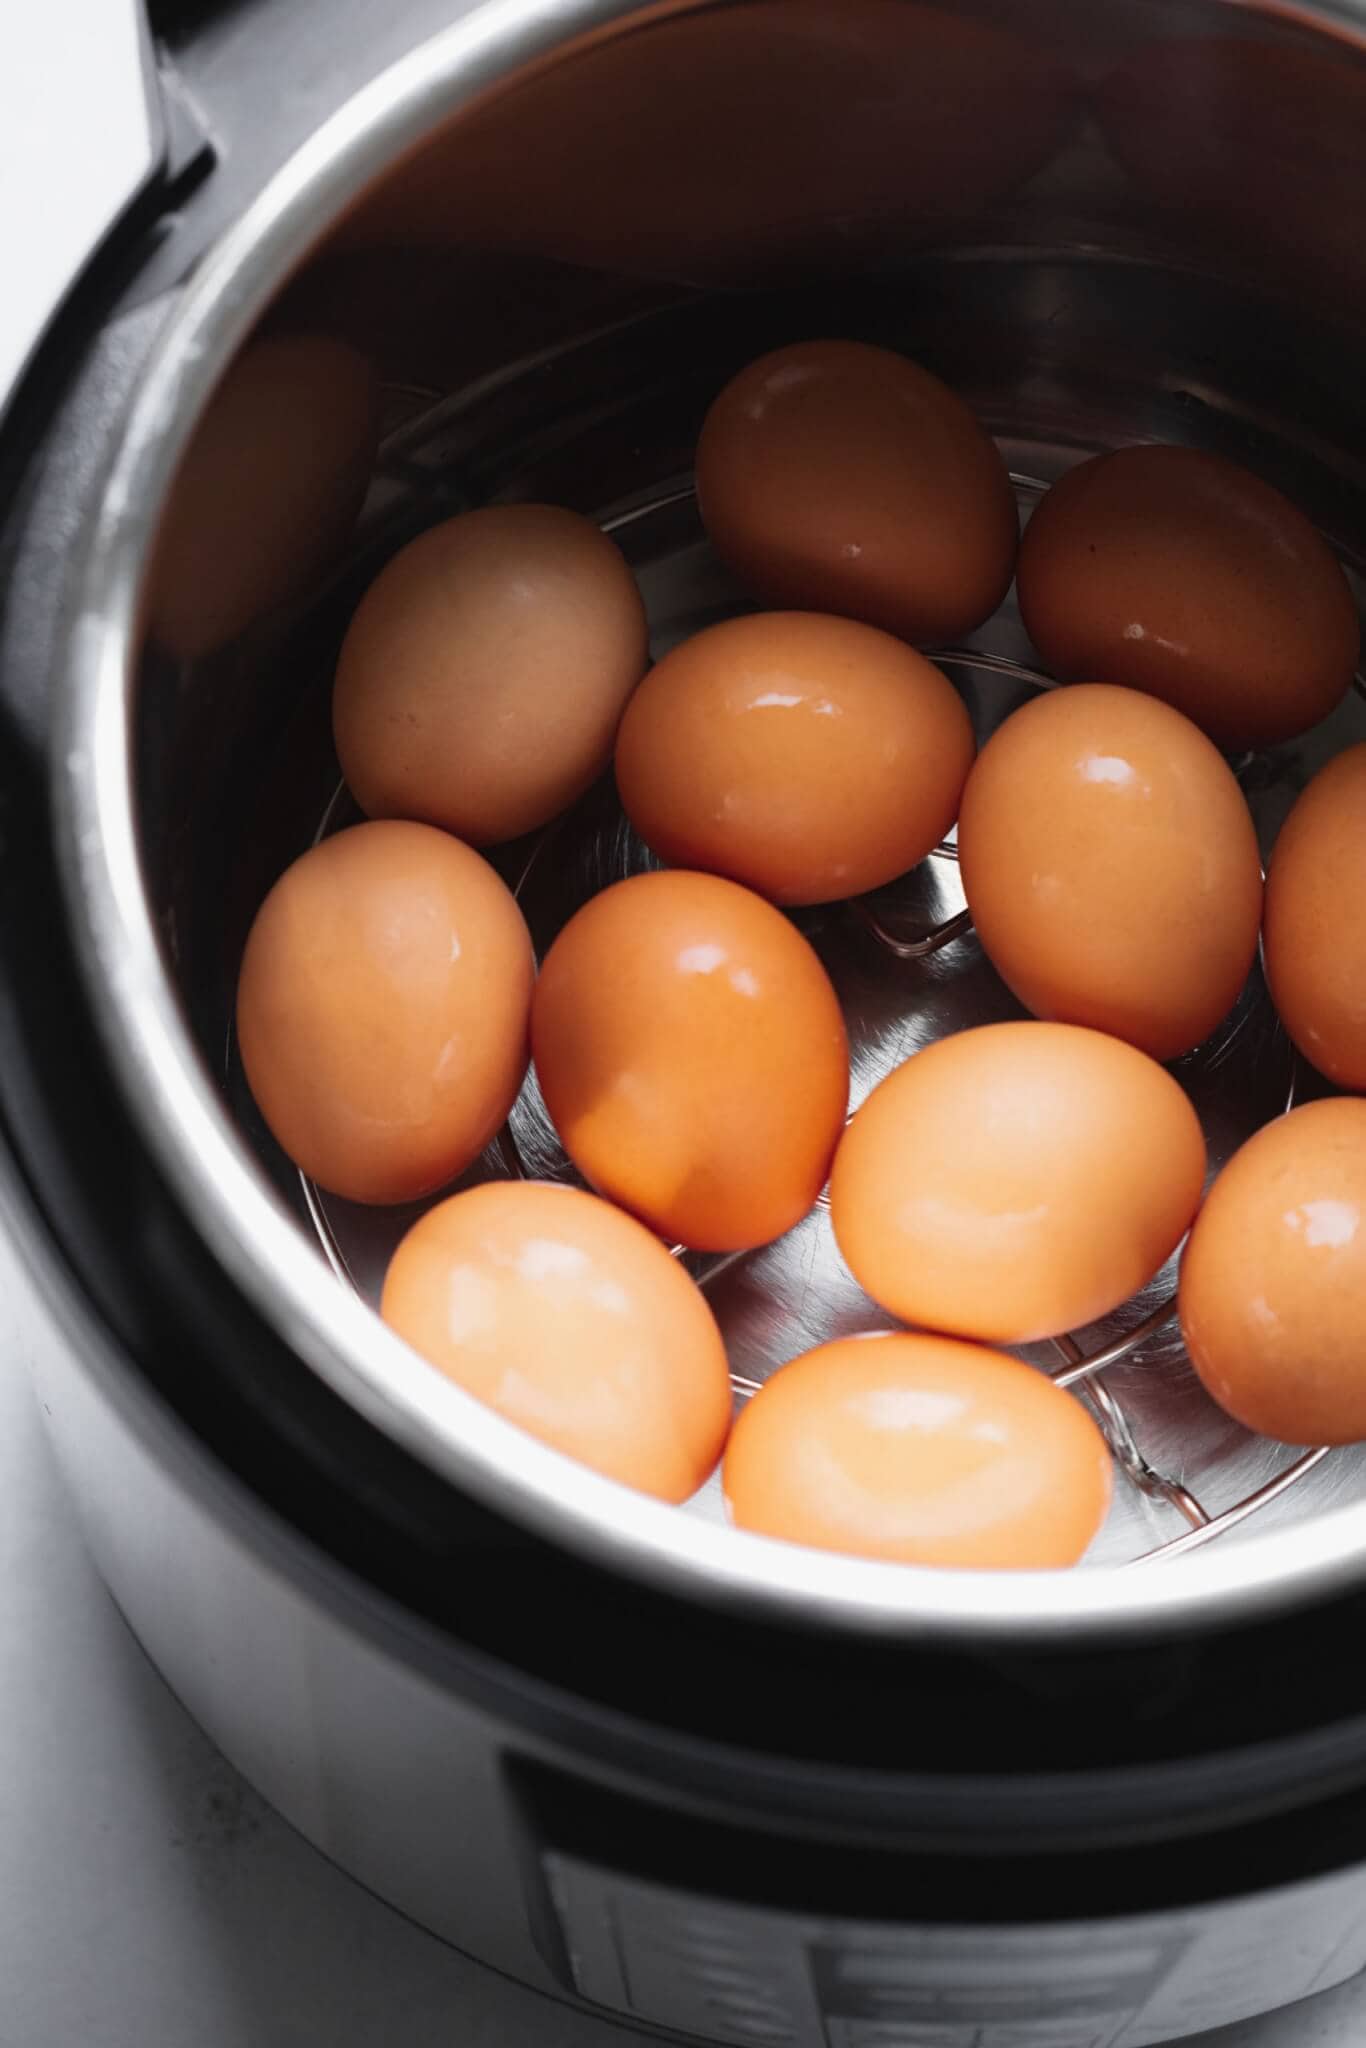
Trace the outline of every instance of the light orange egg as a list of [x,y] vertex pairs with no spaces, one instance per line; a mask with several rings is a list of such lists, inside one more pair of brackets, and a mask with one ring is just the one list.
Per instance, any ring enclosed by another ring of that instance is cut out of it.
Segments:
[[1205,1387],[1222,1407],[1253,1431],[1292,1444],[1347,1443],[1366,1436],[1366,1101],[1339,1097],[1305,1104],[1261,1129],[1235,1154],[1210,1191],[1183,1256],[1179,1292],[1180,1323],[1188,1353]]
[[717,1462],[729,1428],[733,1406],[725,1350],[711,1308],[681,1265],[638,1223],[591,1194],[542,1182],[490,1182],[447,1198],[412,1226],[393,1256],[383,1288],[382,1316],[401,1336],[443,1373],[520,1427],[603,1474],[673,1503],[697,1490]]
[[937,1336],[881,1333],[830,1342],[782,1366],[739,1415],[726,1453],[722,1481],[732,1517],[744,1529],[823,1549],[923,1565],[989,1568],[1051,1568],[1075,1564],[1104,1522],[1112,1487],[1111,1460],[1099,1430],[1080,1404],[1034,1369],[999,1352]]
[[979,939],[994,966],[1021,1002],[1040,1017],[1088,1025],[1125,1039],[1161,1060],[1174,1059],[1206,1039],[1237,1001],[1255,956],[1262,903],[1261,871],[1254,824],[1236,780],[1215,747],[1187,718],[1151,697],[1106,685],[1084,685],[1046,693],[1015,712],[986,743],[969,777],[960,809],[958,847],[962,882]]
[[814,951],[782,914],[757,896],[724,879],[682,871],[641,874],[602,891],[569,921],[544,960],[532,1008],[532,1052],[548,1111],[571,1158],[590,1182],[669,1239],[703,1250],[745,1249],[775,1238],[807,1214],[824,1182],[847,1106],[848,1046],[837,997]]
[[631,698],[618,735],[614,767],[623,806],[646,843],[671,865],[714,871],[746,884],[779,904],[810,904],[854,895],[890,881],[922,860],[951,827],[975,748],[971,722],[963,702],[938,669],[889,634],[845,618],[795,612],[754,614],[715,625],[679,645],[658,664]]
[[1306,1058],[1341,1088],[1366,1092],[1366,918],[1361,913],[1366,901],[1366,743],[1349,749],[1322,768],[1297,800],[1278,837],[1268,866],[1263,937],[1265,969],[1273,999],[1289,1034]]
[[700,509],[711,542],[736,574],[771,603],[848,614],[920,643],[951,640],[983,622],[1002,600],[1011,580],[1019,527],[1009,478],[998,449],[963,401],[936,378],[898,354],[855,341],[813,341],[781,348],[742,369],[713,402],[698,439],[696,477]]
[[279,1144],[301,1170],[334,1193],[363,1203],[395,1203],[430,1193],[464,1169],[498,1132],[526,1071],[528,1015],[534,967],[530,938],[514,898],[487,862],[454,838],[421,824],[385,821],[360,825],[327,839],[298,858],[269,892],[252,925],[243,957],[237,995],[237,1032],[242,1061],[253,1095]]
[[157,539],[148,608],[151,636],[177,658],[188,660],[213,652],[307,584],[347,538],[360,508],[377,453],[379,384],[371,363],[350,345],[321,333],[275,334],[250,342],[235,359],[211,398],[177,474]]
[[644,605],[619,548],[594,524],[575,512],[548,505],[508,505],[469,512],[420,534],[391,560],[363,597],[341,648],[333,696],[334,735],[342,770],[359,805],[371,817],[410,817],[443,827],[477,846],[501,842],[541,826],[573,802],[608,765],[623,706],[646,669],[647,643]]
[[1048,667],[1064,682],[1096,677],[1149,692],[1180,710],[1223,746],[1266,746],[1306,730],[1329,712],[1347,690],[1359,656],[1360,634],[1355,606],[1341,566],[1310,522],[1274,488],[1244,469],[1211,453],[1170,446],[1129,447],[1079,464],[1048,492],[1027,526],[1018,562],[1017,591],[1025,626]]
[[1104,1034],[1069,1026],[1014,1021],[973,1029],[929,1045],[893,1071],[859,1109],[840,1144],[831,1177],[832,1220],[839,1246],[854,1276],[874,1300],[906,1322],[970,1337],[1018,1343],[1054,1335],[1098,1320],[1144,1286],[1176,1248],[1199,1203],[1206,1162],[1204,1140],[1193,1107],[1176,1081],[1147,1056]]

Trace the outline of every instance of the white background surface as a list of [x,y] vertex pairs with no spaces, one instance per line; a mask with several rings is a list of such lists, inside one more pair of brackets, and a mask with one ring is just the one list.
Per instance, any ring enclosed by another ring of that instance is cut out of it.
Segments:
[[[493,1976],[407,1923],[327,1863],[259,1801],[200,1735],[138,1649],[90,1566],[53,1466],[8,1310],[3,1255],[0,1259],[0,2048],[615,2048],[630,2048],[636,2036],[585,2020]],[[1366,1979],[1281,2016],[1203,2037],[1209,2048],[1361,2048],[1366,2039]]]
[[[124,0],[44,0],[30,8],[13,1],[0,14],[3,24],[0,87],[0,246],[5,252],[6,281],[0,296],[0,413],[60,297],[110,222],[144,181],[160,147],[143,76],[146,59],[139,11]],[[98,158],[92,163],[89,142],[98,137]]]

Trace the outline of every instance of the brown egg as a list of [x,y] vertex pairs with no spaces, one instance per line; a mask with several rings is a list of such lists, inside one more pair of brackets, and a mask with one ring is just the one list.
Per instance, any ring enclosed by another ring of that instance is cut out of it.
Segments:
[[368,590],[349,627],[340,655],[333,698],[334,735],[343,773],[359,805],[370,815],[411,817],[440,826],[477,845],[501,842],[543,825],[578,798],[607,766],[623,707],[647,666],[645,611],[630,571],[615,544],[592,522],[571,511],[547,505],[509,505],[469,512],[429,530],[396,554]]
[[1212,1188],[1183,1255],[1179,1293],[1180,1322],[1189,1356],[1207,1390],[1225,1410],[1253,1431],[1292,1444],[1345,1443],[1366,1438],[1366,1103],[1353,1097],[1305,1104],[1258,1131],[1233,1157]]
[[1318,1070],[1344,1089],[1366,1093],[1366,922],[1360,910],[1366,903],[1366,743],[1349,749],[1321,769],[1300,796],[1280,832],[1268,867],[1263,937],[1265,970],[1274,1002],[1293,1041]]
[[369,361],[348,345],[320,334],[299,333],[254,340],[236,358],[212,397],[179,469],[158,534],[148,604],[150,636],[178,659],[195,659],[227,643],[258,618],[307,585],[351,532],[373,468],[378,432],[378,385]]
[[391,1203],[413,1199],[446,1183],[480,1153],[504,1121],[526,1071],[528,1014],[534,966],[529,936],[515,900],[491,867],[461,842],[422,824],[383,821],[354,827],[316,845],[292,864],[262,903],[247,940],[237,989],[237,1031],[243,1065],[254,1097],[279,1144],[304,1173],[339,1195],[361,1202]]
[[1025,627],[1047,665],[1064,682],[1096,677],[1148,692],[1182,711],[1223,747],[1265,746],[1303,732],[1332,710],[1347,689],[1359,657],[1360,633],[1355,606],[1341,566],[1314,528],[1294,506],[1260,478],[1213,454],[1177,447],[1141,445],[1082,462],[1052,488],[1033,515],[1020,548],[1016,587]]
[[890,881],[923,859],[951,827],[975,749],[967,708],[939,670],[902,643],[869,626],[813,613],[760,613],[718,624],[684,642],[658,664],[631,699],[618,736],[615,774],[624,807],[645,842],[670,864],[722,873],[783,904],[809,904],[853,895]]
[[837,1150],[831,1181],[832,1220],[839,1246],[854,1276],[874,1300],[907,1323],[1007,1343],[1033,1341],[1097,1321],[1143,1287],[1159,1270],[1187,1230],[1200,1198],[1207,1160],[1196,1112],[1175,1080],[1141,1052],[1101,1033],[1060,1025],[1019,1022],[979,1027],[939,1041],[912,1056],[882,1082],[857,1112]]
[[847,1044],[838,1000],[814,951],[782,914],[748,890],[712,876],[671,870],[638,875],[602,891],[569,921],[544,960],[532,1010],[532,1050],[547,1109],[570,1156],[595,1187],[646,1221],[665,1238],[704,1250],[746,1249],[777,1237],[807,1213],[823,1185],[845,1114],[848,1085]]
[[1164,1061],[1183,1054],[1207,1038],[1236,1002],[1255,956],[1262,901],[1261,869],[1253,821],[1235,779],[1216,749],[1187,719],[1155,699],[1102,684],[1045,693],[1010,716],[983,749],[965,787],[957,832],[961,877],[978,936],[991,961],[1020,1001],[1037,1015],[1111,1032]]
[[1010,583],[1017,541],[1017,514],[1008,474],[993,442],[960,398],[931,374],[892,352],[853,341],[817,341],[784,347],[747,366],[722,390],[706,416],[695,457],[699,504],[709,538],[734,572],[772,603],[849,615],[919,642],[949,641],[979,625],[999,605]]
[[383,1318],[422,1356],[472,1394],[533,1435],[613,1479],[675,1503],[699,1488],[717,1462],[731,1422],[732,1400],[725,1349],[709,1305],[686,1271],[640,1224],[589,1193],[542,1182],[491,1182],[449,1197],[413,1225],[394,1254],[383,1289]]
[[782,1367],[743,1410],[733,1430],[723,1466],[724,1489],[733,1520],[744,1529],[827,1550],[931,1566],[1039,1569],[1072,1565],[1082,1556],[1104,1521],[1112,1488],[1112,1463],[1098,1428],[1078,1402],[1031,1367],[999,1352],[935,1336],[880,1332],[827,1343]]

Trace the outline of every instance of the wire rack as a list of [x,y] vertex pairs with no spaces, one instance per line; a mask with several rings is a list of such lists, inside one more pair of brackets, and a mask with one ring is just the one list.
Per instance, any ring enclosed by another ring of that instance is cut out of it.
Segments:
[[[1191,1486],[1154,1465],[1145,1453],[1139,1432],[1105,1376],[1176,1319],[1176,1296],[1168,1295],[1118,1338],[1087,1354],[1070,1333],[1050,1340],[1057,1362],[1046,1370],[1057,1387],[1074,1390],[1092,1409],[1115,1463],[1129,1483],[1146,1498],[1175,1510],[1188,1525],[1186,1531],[1115,1567],[1123,1569],[1180,1556],[1221,1536],[1287,1493],[1330,1454],[1328,1447],[1308,1448],[1274,1476],[1215,1513],[1207,1509]],[[897,936],[862,902],[852,902],[845,909],[892,960],[905,963],[926,959],[972,934],[971,914],[961,910],[913,939]],[[356,1269],[339,1234],[328,1198],[308,1178],[300,1176],[306,1205],[325,1254],[339,1279],[363,1294],[373,1293]],[[514,1130],[508,1125],[491,1148],[499,1174],[529,1177]],[[750,1255],[741,1251],[712,1260],[697,1277],[705,1289]],[[732,1387],[742,1403],[758,1392],[763,1381],[732,1371]],[[341,790],[320,831],[320,837],[341,820],[345,792]],[[956,861],[956,848],[949,842],[935,850],[940,858]],[[689,1258],[689,1247],[677,1243],[670,1248],[675,1257]],[[822,1191],[817,1207],[829,1210],[828,1192]],[[980,668],[983,657],[973,654],[971,661]],[[943,666],[952,667],[951,658],[940,656]]]
[[[1118,1469],[1138,1495],[1175,1512],[1186,1525],[1184,1532],[1115,1563],[1119,1570],[1177,1558],[1235,1529],[1295,1487],[1330,1455],[1326,1446],[1306,1449],[1268,1478],[1216,1510],[1208,1508],[1189,1484],[1148,1457],[1140,1428],[1107,1377],[1176,1319],[1175,1295],[1168,1292],[1124,1333],[1087,1352],[1070,1333],[1051,1339],[1052,1362],[1043,1367],[1058,1387],[1074,1390],[1093,1411]],[[843,914],[873,942],[889,964],[923,962],[972,937],[971,913],[963,908],[909,936],[893,928],[865,899],[843,905]],[[339,1279],[374,1300],[373,1271],[363,1273],[348,1241],[350,1218],[338,1223],[335,1204],[304,1178],[303,1198],[323,1249]],[[662,515],[696,519],[690,478],[661,486],[601,520],[630,555],[632,535],[641,523]],[[1020,661],[982,647],[935,651],[933,658],[951,676],[963,670],[1033,691],[1051,686],[1050,679]],[[470,1178],[538,1175],[546,1170],[542,1157],[525,1163],[516,1129],[508,1125]],[[1025,516],[1048,486],[1046,479],[1012,466],[1012,481]],[[318,828],[319,838],[349,821],[347,792],[339,789]],[[738,1253],[710,1261],[695,1275],[707,1289],[750,1254]],[[764,1381],[733,1370],[732,1383],[738,1401],[750,1399]],[[519,893],[556,828],[551,827],[514,880]],[[689,622],[677,619],[656,652],[706,621],[694,615]],[[957,863],[952,836],[935,851],[942,861]],[[432,508],[439,516],[465,503],[462,494],[450,493],[450,502]],[[1251,756],[1232,764],[1241,775],[1254,763]],[[573,1169],[562,1155],[557,1170],[574,1179]],[[392,1218],[400,1233],[407,1220],[400,1212]],[[686,1246],[673,1246],[674,1255],[690,1259]],[[725,606],[713,606],[709,617],[725,615]],[[1366,698],[1366,682],[1357,677],[1357,691]],[[615,877],[599,874],[597,886]]]
[[[1072,1335],[1064,1333],[1050,1341],[1059,1361],[1048,1375],[1059,1389],[1075,1389],[1092,1409],[1115,1462],[1137,1491],[1176,1510],[1189,1525],[1187,1532],[1152,1548],[1120,1569],[1184,1555],[1236,1527],[1283,1495],[1331,1454],[1328,1446],[1307,1448],[1275,1476],[1216,1513],[1209,1512],[1192,1488],[1150,1464],[1128,1415],[1103,1376],[1176,1319],[1176,1297],[1170,1294],[1121,1337],[1087,1355]],[[898,962],[924,959],[972,933],[971,915],[965,909],[913,939],[898,938],[862,903],[848,906],[877,943]],[[761,1382],[733,1375],[737,1395],[746,1400],[759,1391]],[[956,859],[956,848],[949,842],[936,849],[938,856]],[[936,656],[942,667],[953,667],[953,657]],[[961,657],[981,667],[982,656]],[[828,1194],[823,1192],[818,1201],[828,1207]],[[676,1256],[686,1248],[674,1246]]]
[[[1277,1474],[1216,1513],[1210,1512],[1190,1486],[1150,1464],[1128,1415],[1103,1376],[1175,1319],[1178,1305],[1170,1294],[1122,1336],[1087,1355],[1070,1333],[1050,1340],[1059,1362],[1048,1374],[1058,1388],[1076,1390],[1091,1406],[1116,1464],[1140,1494],[1174,1508],[1189,1525],[1185,1533],[1153,1547],[1121,1569],[1179,1557],[1214,1540],[1286,1494],[1330,1455],[1330,1446],[1309,1447]],[[923,960],[971,934],[972,916],[966,908],[911,939],[899,937],[864,903],[849,906],[876,943],[898,962]],[[935,653],[936,664],[952,674],[955,669],[991,670],[1016,681],[1038,685],[1045,680],[1021,664],[980,652],[958,650]],[[1035,499],[1048,488],[1041,480],[1011,472],[1018,496]],[[957,860],[956,845],[950,840],[936,848],[937,856]],[[1356,691],[1366,699],[1366,677],[1354,677]],[[744,1393],[757,1392],[757,1384],[745,1383]]]

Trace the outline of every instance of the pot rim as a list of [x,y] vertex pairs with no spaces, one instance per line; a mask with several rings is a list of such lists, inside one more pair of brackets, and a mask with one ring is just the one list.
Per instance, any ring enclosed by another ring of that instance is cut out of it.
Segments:
[[[200,1236],[258,1311],[335,1393],[423,1463],[495,1509],[605,1566],[698,1601],[721,1601],[764,1618],[889,1637],[960,1642],[1112,1641],[1161,1631],[1205,1629],[1343,1592],[1366,1577],[1366,1501],[1161,1567],[1044,1572],[947,1571],[873,1562],[804,1549],[694,1518],[600,1476],[525,1434],[422,1362],[328,1271],[235,1129],[193,1042],[163,960],[139,860],[131,750],[139,641],[138,597],[163,503],[187,440],[222,371],[288,276],[359,193],[461,106],[596,33],[673,11],[628,0],[493,0],[393,65],[333,115],[281,170],[203,262],[159,335],[125,416],[83,564],[65,667],[55,680],[52,780],[59,862],[82,975],[129,1111]],[[1333,32],[1346,28],[1340,4],[1295,11]]]

